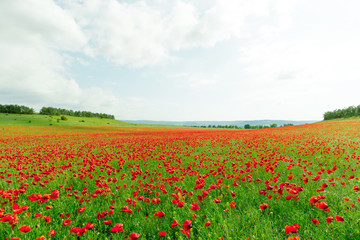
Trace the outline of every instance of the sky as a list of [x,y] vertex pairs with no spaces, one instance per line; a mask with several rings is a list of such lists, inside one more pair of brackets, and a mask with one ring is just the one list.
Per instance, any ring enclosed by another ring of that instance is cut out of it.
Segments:
[[284,120],[321,120],[324,112],[360,104],[360,13],[360,1],[354,0],[341,1],[335,0],[125,0],[0,0],[0,104],[18,104],[32,107],[37,111],[46,106],[113,114],[117,119],[128,120],[203,121],[259,120],[263,119]]

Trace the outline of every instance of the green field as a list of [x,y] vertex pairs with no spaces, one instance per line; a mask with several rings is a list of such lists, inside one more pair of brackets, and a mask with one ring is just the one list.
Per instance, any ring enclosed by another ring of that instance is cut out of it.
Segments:
[[10,239],[77,239],[126,239],[198,239],[266,240],[331,239],[360,239],[359,223],[360,215],[360,181],[357,169],[360,162],[360,120],[334,120],[311,124],[276,128],[245,130],[149,127],[106,119],[69,117],[66,121],[54,116],[1,114],[0,120],[0,194],[2,198],[0,212],[0,236]]
[[100,126],[123,127],[137,127],[144,126],[142,127],[154,126],[152,125],[138,124],[125,122],[123,121],[108,119],[93,118],[85,117],[78,117],[66,116],[67,120],[61,120],[59,116],[52,116],[36,114],[29,115],[23,114],[12,114],[0,113],[0,126]]

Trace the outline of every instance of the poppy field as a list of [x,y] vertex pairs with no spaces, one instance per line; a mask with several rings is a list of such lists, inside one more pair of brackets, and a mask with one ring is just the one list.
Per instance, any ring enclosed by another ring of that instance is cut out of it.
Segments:
[[221,130],[217,129],[130,127],[12,126],[0,127],[0,239],[204,239],[360,239],[360,187],[358,169],[360,150],[360,120],[342,120],[295,126],[253,130]]

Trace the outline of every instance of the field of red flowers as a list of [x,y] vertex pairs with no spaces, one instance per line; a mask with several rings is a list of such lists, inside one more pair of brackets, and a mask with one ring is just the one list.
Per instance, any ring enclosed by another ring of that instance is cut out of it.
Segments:
[[360,150],[360,121],[334,121],[307,125],[255,130],[220,130],[185,128],[129,128],[81,127],[0,127],[0,238],[5,239],[231,239],[360,239],[360,187],[358,169]]

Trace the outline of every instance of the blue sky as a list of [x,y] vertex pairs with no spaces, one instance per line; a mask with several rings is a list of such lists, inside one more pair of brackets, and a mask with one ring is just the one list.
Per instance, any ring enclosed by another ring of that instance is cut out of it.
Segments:
[[360,53],[360,16],[357,11],[360,6],[358,1],[267,0],[248,1],[242,0],[168,0],[135,0],[131,1],[111,0],[13,0],[0,2],[0,103],[5,104],[21,104],[33,107],[38,110],[43,106],[50,106],[114,114],[117,119],[140,120],[254,120],[259,119],[310,120],[320,120],[325,111],[360,104],[360,70],[358,66]]

